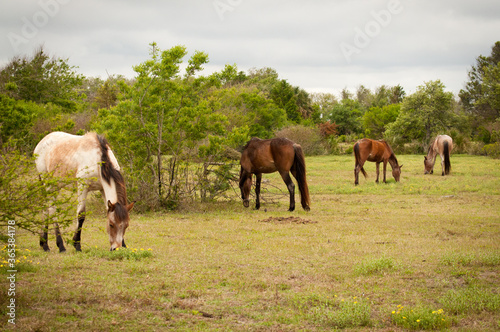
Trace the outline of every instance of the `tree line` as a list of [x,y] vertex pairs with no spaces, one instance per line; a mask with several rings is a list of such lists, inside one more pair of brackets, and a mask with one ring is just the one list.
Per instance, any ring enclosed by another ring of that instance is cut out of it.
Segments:
[[285,136],[301,144],[306,154],[349,153],[353,142],[362,137],[387,140],[397,153],[423,153],[433,136],[446,133],[454,139],[459,152],[485,154],[498,157],[500,153],[500,42],[496,42],[488,56],[480,55],[469,71],[468,80],[458,96],[448,91],[440,80],[425,82],[408,96],[402,86],[380,86],[372,91],[362,85],[355,91],[343,90],[339,96],[326,93],[309,93],[283,79],[271,68],[252,69],[247,72],[240,71],[236,64],[226,66],[221,70],[209,75],[203,75],[203,66],[209,62],[208,54],[196,50],[187,60],[188,50],[181,45],[162,51],[156,43],[150,44],[150,54],[147,60],[134,66],[135,77],[131,79],[116,74],[105,79],[83,76],[65,59],[49,56],[42,47],[32,54],[14,58],[0,70],[0,146],[2,150],[4,169],[8,166],[5,156],[14,152],[30,156],[37,142],[47,133],[57,130],[78,134],[93,130],[105,135],[117,155],[125,174],[131,197],[141,203],[139,209],[175,208],[181,201],[215,199],[229,195],[233,190],[238,154],[244,144],[252,137],[267,138]]

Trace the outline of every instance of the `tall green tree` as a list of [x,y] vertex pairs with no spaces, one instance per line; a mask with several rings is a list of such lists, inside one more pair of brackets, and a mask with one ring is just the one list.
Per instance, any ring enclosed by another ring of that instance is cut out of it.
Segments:
[[31,101],[40,104],[53,103],[62,107],[65,111],[70,112],[75,111],[79,98],[77,89],[82,83],[84,77],[75,71],[75,67],[68,64],[68,59],[51,58],[41,46],[31,57],[26,56],[13,58],[8,64],[4,66],[0,72],[0,93],[7,95],[12,98],[19,100]]
[[422,141],[422,143],[427,144],[433,135],[441,131],[446,130],[452,125],[455,120],[455,115],[453,112],[453,93],[445,91],[445,86],[440,80],[427,82],[419,87],[415,93],[405,98],[402,104],[399,115],[395,121],[387,126],[386,136],[393,137],[398,137],[408,141],[416,139]]
[[[230,137],[225,128],[227,120],[225,116],[213,111],[206,97],[210,82],[207,78],[197,75],[208,61],[208,54],[196,51],[187,62],[184,74],[181,74],[181,66],[188,50],[182,46],[177,46],[165,51],[160,50],[156,44],[152,42],[150,59],[134,67],[137,74],[133,87],[122,86],[125,97],[117,106],[110,109],[100,109],[101,129],[106,132],[121,156],[125,156],[129,169],[142,177],[155,188],[155,197],[161,206],[173,208],[192,188],[188,182],[191,176],[186,175],[189,170],[189,162],[201,155],[208,157],[219,152],[223,147],[223,141],[226,136]],[[148,174],[144,174],[144,170],[148,170]]]
[[342,135],[351,134],[357,134],[362,132],[362,124],[363,108],[357,101],[350,99],[344,99],[339,103],[334,105],[331,110],[327,114],[325,120],[329,121],[336,124],[338,133]]
[[363,123],[364,130],[366,137],[377,139],[382,138],[388,125],[396,120],[399,114],[400,110],[400,104],[392,104],[381,107],[372,107],[364,114],[362,119]]
[[493,121],[500,117],[500,107],[499,103],[500,95],[500,78],[498,74],[500,63],[500,40],[493,45],[490,56],[484,56],[480,55],[476,60],[476,64],[472,66],[471,70],[468,73],[469,80],[466,84],[465,88],[460,91],[459,96],[465,109],[468,113],[485,121]]

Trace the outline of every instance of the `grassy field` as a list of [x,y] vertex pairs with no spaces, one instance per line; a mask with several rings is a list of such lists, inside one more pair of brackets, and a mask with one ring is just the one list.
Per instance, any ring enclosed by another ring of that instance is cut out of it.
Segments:
[[[288,198],[278,174],[264,175],[263,187],[267,189],[259,211],[244,208],[236,194],[233,201],[185,206],[182,211],[157,214],[133,215],[126,235],[128,248],[110,253],[103,209],[96,205],[82,232],[82,253],[76,253],[72,247],[64,254],[57,253],[54,237],[50,237],[51,253],[45,253],[39,248],[36,236],[18,231],[17,238],[19,260],[16,287],[16,330],[25,331],[152,331],[171,330],[204,331],[208,330],[259,331],[320,331],[333,329],[383,331],[416,330],[491,331],[500,329],[500,161],[484,157],[452,155],[452,175],[442,178],[439,163],[434,175],[423,175],[423,156],[403,155],[397,158],[403,166],[401,183],[395,183],[389,168],[387,184],[375,184],[375,164],[367,163],[368,180],[360,176],[360,186],[354,186],[353,156],[327,156],[306,158],[311,196],[311,211],[287,212]],[[6,314],[8,282],[5,265],[0,274],[0,310],[3,329],[10,330]]]

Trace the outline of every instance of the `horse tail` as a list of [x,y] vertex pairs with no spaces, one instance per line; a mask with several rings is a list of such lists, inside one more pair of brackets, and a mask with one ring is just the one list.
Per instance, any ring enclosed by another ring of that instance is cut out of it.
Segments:
[[[357,143],[354,145],[355,163],[355,168],[359,165],[361,165],[361,159],[359,147],[359,143]],[[360,167],[360,169],[366,179],[367,175],[367,174],[363,167]]]
[[451,169],[450,156],[449,144],[446,140],[443,144],[444,163],[445,167],[445,174],[447,175],[449,174]]
[[295,153],[294,159],[293,166],[298,184],[301,197],[301,205],[307,212],[310,208],[310,199],[307,181],[306,180],[306,173],[305,156],[302,149],[300,145],[295,144],[293,145]]

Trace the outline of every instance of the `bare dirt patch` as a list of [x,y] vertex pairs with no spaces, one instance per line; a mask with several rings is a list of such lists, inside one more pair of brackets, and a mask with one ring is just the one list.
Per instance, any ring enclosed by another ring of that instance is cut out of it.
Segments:
[[271,217],[266,219],[260,220],[259,221],[259,222],[263,222],[277,224],[314,224],[318,222],[305,219],[299,218],[301,217],[295,217],[291,216],[289,217]]

